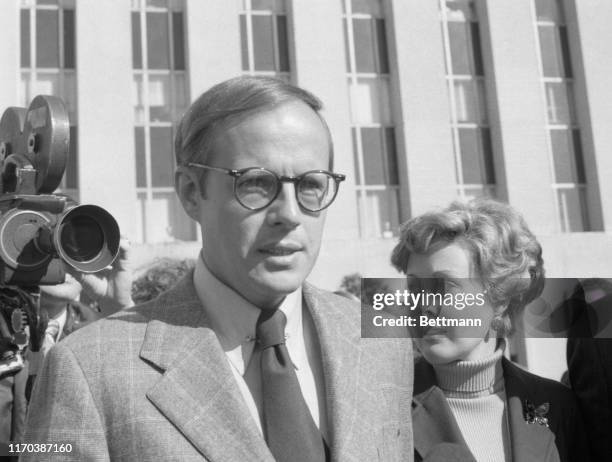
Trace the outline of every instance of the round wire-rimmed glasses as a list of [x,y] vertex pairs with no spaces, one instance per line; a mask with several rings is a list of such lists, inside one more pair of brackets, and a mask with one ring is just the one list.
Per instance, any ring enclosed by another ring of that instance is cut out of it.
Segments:
[[305,210],[311,212],[319,212],[330,206],[337,195],[340,183],[346,179],[345,175],[322,170],[311,170],[296,176],[280,176],[273,172],[262,167],[251,167],[237,170],[211,166],[190,162],[188,166],[226,173],[232,177],[234,182],[233,189],[236,200],[244,207],[253,211],[262,210],[271,204],[278,196],[281,190],[283,182],[293,183],[297,202]]

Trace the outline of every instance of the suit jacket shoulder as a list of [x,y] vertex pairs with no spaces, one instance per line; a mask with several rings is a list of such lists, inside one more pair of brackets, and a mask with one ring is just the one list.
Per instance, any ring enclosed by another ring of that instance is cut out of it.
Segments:
[[[235,461],[252,460],[272,462],[273,458],[247,408],[225,355],[196,294],[192,274],[188,274],[176,287],[150,302],[118,313],[80,329],[55,346],[48,354],[33,393],[25,441],[47,442],[71,440],[77,442],[73,453],[57,460],[187,460]],[[360,339],[359,305],[306,284],[303,291],[304,301],[311,314],[320,345],[325,382],[328,416],[332,433],[331,452],[334,460],[350,461],[371,460],[401,460],[412,453],[410,410],[412,379],[411,347],[409,343],[388,339]]]
[[413,451],[410,411],[413,379],[412,348],[411,339],[375,338],[361,338],[361,309],[359,303],[317,288],[306,283],[303,288],[304,299],[313,319],[319,340],[324,368],[327,399],[328,418],[332,423],[333,443],[332,454],[336,454],[339,460],[355,461],[368,460],[394,461],[409,458]]

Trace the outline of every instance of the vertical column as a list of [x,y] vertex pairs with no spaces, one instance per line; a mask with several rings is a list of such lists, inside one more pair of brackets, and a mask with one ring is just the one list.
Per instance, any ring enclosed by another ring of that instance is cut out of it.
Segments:
[[559,230],[558,215],[552,186],[551,159],[545,124],[546,120],[546,104],[542,86],[534,8],[534,0],[515,0],[511,2],[501,2],[494,0],[482,0],[479,4],[484,19],[483,24],[489,24],[483,49],[490,49],[490,55],[484,59],[491,61],[498,106],[491,108],[493,123],[498,123],[501,130],[501,146],[493,146],[499,152],[503,152],[504,166],[508,200],[521,211],[530,227],[537,233],[548,234]]
[[215,84],[241,74],[241,68],[239,14],[239,5],[236,1],[198,0],[186,0],[186,23],[188,64],[190,79],[189,85],[191,101],[195,100],[199,95]]
[[124,234],[133,235],[136,200],[135,184],[133,94],[132,81],[132,59],[130,11],[130,3],[123,0],[112,0],[101,2],[94,0],[80,0],[76,7],[77,90],[79,142],[79,184],[81,203],[95,203],[106,208],[115,216]]
[[15,106],[18,102],[19,89],[20,45],[20,31],[19,0],[9,0],[0,2],[0,43],[6,44],[0,47],[0,116],[8,106]]
[[312,92],[322,100],[325,109],[323,114],[332,133],[335,149],[334,170],[347,175],[347,180],[341,184],[340,191],[336,200],[329,210],[326,235],[326,239],[356,240],[358,236],[357,206],[355,190],[355,171],[353,151],[350,132],[350,111],[346,72],[346,63],[341,4],[340,0],[311,0],[307,2],[299,0],[289,0],[290,30],[293,30],[293,58],[291,64],[292,74],[298,85]]
[[397,82],[399,88],[393,88],[394,95],[399,101],[395,108],[394,120],[396,121],[400,174],[404,179],[401,186],[401,196],[404,201],[404,219],[447,204],[456,197],[456,176],[451,133],[447,83],[445,79],[444,50],[438,1],[404,0],[387,0],[389,33],[393,39],[389,41],[391,59],[392,82]]
[[611,85],[612,67],[612,28],[612,2],[605,0],[578,1],[568,0],[563,3],[566,11],[571,50],[575,62],[576,106],[583,133],[583,141],[585,169],[587,180],[587,194],[592,230],[612,231],[612,148],[612,105],[609,98]]

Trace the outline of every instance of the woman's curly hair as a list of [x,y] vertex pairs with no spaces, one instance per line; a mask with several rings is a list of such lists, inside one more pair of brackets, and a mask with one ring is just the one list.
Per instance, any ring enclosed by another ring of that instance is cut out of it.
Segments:
[[441,211],[429,212],[411,219],[402,225],[399,242],[392,252],[391,262],[400,271],[405,273],[410,256],[414,253],[423,254],[456,241],[464,242],[471,251],[474,265],[484,285],[492,305],[502,311],[501,318],[503,325],[496,327],[501,335],[507,335],[513,332],[517,318],[527,304],[539,296],[544,286],[544,272],[541,246],[520,214],[510,205],[490,199],[476,199],[466,203],[454,202]]

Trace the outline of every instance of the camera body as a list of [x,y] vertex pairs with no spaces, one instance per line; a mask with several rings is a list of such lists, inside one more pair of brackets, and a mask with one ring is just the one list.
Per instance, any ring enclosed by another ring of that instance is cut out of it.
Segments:
[[70,137],[68,114],[62,100],[53,96],[36,96],[28,108],[11,107],[4,112],[0,121],[0,343],[14,347],[0,349],[0,362],[11,359],[17,351],[23,351],[27,339],[36,352],[44,335],[44,318],[41,323],[38,301],[38,286],[64,283],[67,264],[79,272],[89,273],[97,272],[111,264],[118,254],[120,235],[118,224],[106,210],[94,205],[77,205],[67,196],[53,193],[60,185],[68,159]]
[[81,272],[96,272],[111,264],[119,251],[119,228],[112,216],[102,208],[93,205],[75,206],[67,196],[52,194],[60,184],[66,167],[69,149],[69,119],[64,105],[59,98],[51,96],[36,96],[28,108],[7,108],[0,121],[0,284],[24,286],[35,285],[49,285],[63,283],[65,274],[64,263]]

